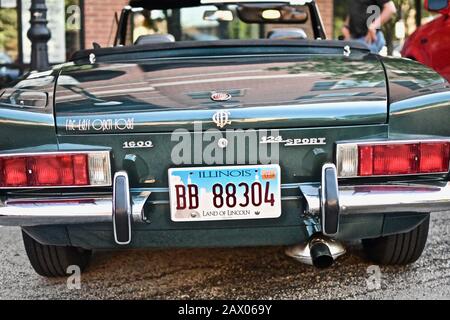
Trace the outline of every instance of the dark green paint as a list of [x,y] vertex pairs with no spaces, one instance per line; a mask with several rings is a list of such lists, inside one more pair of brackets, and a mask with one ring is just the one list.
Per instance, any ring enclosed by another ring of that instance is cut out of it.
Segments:
[[[178,127],[192,131],[194,120],[202,121],[204,130],[215,126],[211,119],[213,112],[224,108],[233,112],[231,129],[276,129],[283,138],[325,137],[328,144],[319,146],[280,147],[280,161],[283,183],[318,182],[322,163],[334,161],[335,142],[370,139],[415,139],[423,137],[450,137],[448,121],[450,96],[447,83],[435,73],[415,62],[399,59],[379,58],[357,49],[349,59],[341,55],[342,47],[320,48],[296,47],[292,43],[286,46],[223,47],[116,53],[99,56],[97,65],[88,65],[84,58],[63,67],[61,77],[58,70],[29,77],[19,83],[17,88],[47,93],[49,98],[45,108],[23,108],[10,103],[7,97],[0,97],[0,153],[66,150],[111,150],[113,171],[124,169],[130,173],[132,188],[167,188],[167,168],[172,167],[170,153],[176,142],[170,140],[170,132]],[[147,205],[144,213],[151,223],[134,225],[132,247],[283,245],[298,243],[308,238],[303,215],[303,200],[283,201],[283,214],[279,219],[189,223],[171,222],[167,204]],[[88,248],[115,248],[111,225],[28,227],[28,232],[43,243],[82,246]],[[342,217],[339,237],[346,240],[375,237],[409,230],[423,220],[424,216],[412,213],[400,215],[373,215]],[[137,124],[132,130],[72,132],[66,130],[66,119],[113,119],[132,116]],[[153,100],[146,88],[154,87],[157,82],[174,80],[157,78],[183,76],[191,80],[202,80],[199,74],[213,71],[225,73],[220,81],[210,82],[185,83],[180,86],[160,85],[159,98]],[[214,104],[205,93],[213,90],[231,90],[235,96],[233,105]],[[245,80],[235,80],[243,68],[281,77],[285,82],[271,81],[269,86],[248,72]],[[124,141],[150,139],[155,147],[148,149],[122,149]],[[149,200],[168,200],[167,192],[154,192]],[[283,189],[283,195],[300,196],[298,190]],[[111,188],[93,189],[89,193],[111,192]],[[126,93],[129,87],[138,89],[135,96]],[[12,193],[2,191],[0,197],[15,197]],[[30,196],[36,196],[41,190],[25,192]],[[53,92],[57,80],[56,107]],[[382,178],[369,182],[384,183]],[[445,175],[433,178],[444,181]],[[193,133],[186,131],[184,135],[192,137]]]

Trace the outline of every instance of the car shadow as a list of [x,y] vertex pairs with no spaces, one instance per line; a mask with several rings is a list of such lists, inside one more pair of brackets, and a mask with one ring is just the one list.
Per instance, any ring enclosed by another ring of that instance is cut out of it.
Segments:
[[[286,256],[282,247],[220,248],[196,249],[164,249],[109,251],[95,251],[91,265],[83,275],[83,283],[87,288],[101,286],[108,289],[113,298],[118,291],[123,298],[179,298],[183,299],[202,298],[283,298],[282,293],[290,289],[296,291],[299,287],[304,292],[328,289],[332,290],[343,286],[356,285],[367,291],[366,279],[370,276],[367,269],[373,264],[365,259],[360,243],[354,242],[347,247],[348,253],[337,260],[332,267],[322,270],[298,262]],[[397,274],[403,272],[405,267],[382,267],[383,273]]]

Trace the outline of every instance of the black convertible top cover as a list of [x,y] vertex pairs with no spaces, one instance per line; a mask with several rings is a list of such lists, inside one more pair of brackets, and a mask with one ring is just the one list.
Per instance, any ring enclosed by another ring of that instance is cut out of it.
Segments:
[[189,7],[201,5],[200,0],[130,0],[130,6],[135,7],[142,7],[148,9],[169,9],[174,8]]
[[109,47],[104,48],[83,50],[76,52],[72,57],[72,61],[88,58],[91,53],[95,54],[97,57],[117,54],[126,56],[126,54],[165,50],[190,49],[209,48],[207,49],[222,48],[242,48],[257,47],[269,49],[275,47],[293,47],[314,48],[319,50],[322,48],[332,48],[342,51],[347,44],[352,49],[369,52],[368,47],[360,42],[352,41],[324,40],[283,40],[261,39],[253,40],[228,40],[206,41],[183,41],[168,43],[159,43],[127,46]]

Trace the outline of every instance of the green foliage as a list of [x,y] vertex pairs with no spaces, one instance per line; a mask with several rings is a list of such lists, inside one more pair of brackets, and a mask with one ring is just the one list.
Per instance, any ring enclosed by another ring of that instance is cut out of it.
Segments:
[[235,19],[234,21],[230,22],[228,26],[228,31],[231,39],[250,39],[256,36],[257,38],[257,34],[255,36],[255,31],[258,32],[257,31],[253,25],[249,24],[247,24],[239,20]]
[[[393,0],[395,4],[397,9],[397,13],[396,17],[387,23],[383,27],[383,31],[385,35],[387,48],[388,48],[388,54],[391,55],[394,49],[394,41],[396,40],[395,35],[395,24],[401,19],[407,19],[410,14],[411,14],[411,10],[415,10],[415,0]],[[422,9],[423,7],[423,0],[422,2]]]
[[351,0],[335,0],[334,3],[334,33],[333,37],[337,39],[341,34],[341,30],[344,24],[345,19],[348,13],[348,10],[349,4]]
[[17,55],[18,49],[18,43],[17,20],[17,14],[16,9],[9,9],[2,8],[4,9],[0,9],[0,51],[5,51],[15,59]]

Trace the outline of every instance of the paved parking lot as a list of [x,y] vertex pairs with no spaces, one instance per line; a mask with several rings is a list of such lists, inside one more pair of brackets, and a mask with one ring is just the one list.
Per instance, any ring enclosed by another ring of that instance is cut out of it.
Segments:
[[142,250],[111,252],[96,252],[92,263],[87,273],[83,274],[81,281],[81,289],[68,290],[65,279],[45,279],[35,274],[29,265],[22,243],[20,232],[17,228],[0,227],[0,299],[117,299],[124,298],[139,299],[143,298],[172,299],[176,298],[189,299],[197,298],[254,299],[321,299],[325,298],[356,299],[450,299],[450,212],[433,214],[428,245],[425,253],[417,263],[406,267],[381,267],[381,288],[377,289],[366,285],[370,275],[367,270],[371,264],[365,260],[358,244],[352,244],[347,255],[339,260],[332,268],[322,271],[298,263],[285,256],[281,247],[265,248],[164,250]]

